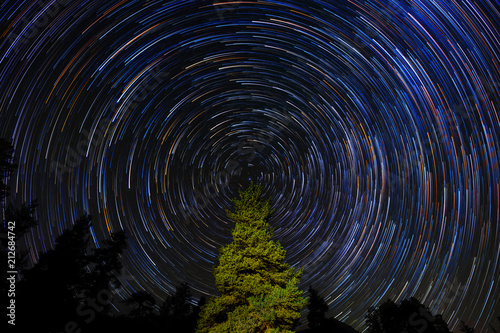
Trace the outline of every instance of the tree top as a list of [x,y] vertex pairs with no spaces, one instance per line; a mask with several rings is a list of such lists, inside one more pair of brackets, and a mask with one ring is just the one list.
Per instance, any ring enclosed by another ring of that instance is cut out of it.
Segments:
[[252,181],[246,190],[239,190],[239,198],[234,198],[233,200],[235,209],[234,213],[227,209],[226,210],[226,215],[236,223],[246,223],[265,222],[271,213],[269,200],[261,200],[262,188],[261,184],[254,184]]

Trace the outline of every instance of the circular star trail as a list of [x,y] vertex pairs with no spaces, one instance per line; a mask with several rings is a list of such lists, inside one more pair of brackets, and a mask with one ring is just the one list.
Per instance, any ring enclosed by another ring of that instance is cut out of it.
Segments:
[[114,231],[125,230],[129,239],[123,262],[122,289],[116,291],[123,297],[143,289],[163,299],[179,283],[186,280],[198,295],[216,295],[211,269],[217,261],[218,248],[230,242],[231,223],[224,214],[239,189],[252,181],[261,183],[275,210],[270,222],[292,265],[306,268],[300,285],[305,289],[310,284],[320,290],[330,306],[329,314],[362,330],[365,311],[389,298],[396,301],[415,296],[454,326],[462,319],[484,332],[500,313],[500,177],[499,173],[500,131],[500,6],[494,1],[340,1],[51,1],[5,1],[0,8],[0,102],[1,136],[13,141],[19,166],[10,179],[13,202],[39,200],[37,216],[41,223],[24,239],[34,263],[38,252],[52,248],[55,238],[85,211],[93,215],[92,239],[96,247]]

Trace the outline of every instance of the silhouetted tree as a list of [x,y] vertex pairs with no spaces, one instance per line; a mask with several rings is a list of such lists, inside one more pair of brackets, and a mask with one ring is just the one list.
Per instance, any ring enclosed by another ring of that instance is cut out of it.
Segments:
[[239,191],[240,199],[235,199],[235,212],[226,211],[228,217],[237,224],[232,231],[233,242],[220,249],[219,265],[214,268],[214,272],[217,288],[223,295],[210,299],[202,309],[198,323],[197,332],[203,333],[208,332],[290,332],[300,315],[300,309],[305,305],[306,301],[298,287],[301,272],[297,272],[288,264],[284,262],[286,252],[280,244],[271,240],[273,233],[267,221],[271,211],[269,202],[260,199],[262,191],[261,186],[251,183],[247,190]]
[[[54,248],[39,255],[39,259],[33,268],[23,271],[23,278],[18,285],[18,320],[21,327],[27,330],[34,322],[37,331],[41,332],[56,331],[64,331],[67,323],[73,321],[80,326],[94,319],[96,312],[104,312],[109,306],[109,301],[102,304],[96,304],[96,298],[106,292],[110,296],[109,285],[114,268],[122,266],[115,264],[124,247],[125,235],[121,232],[113,235],[108,242],[103,242],[109,247],[101,247],[102,251],[97,250],[92,253],[89,247],[89,229],[91,225],[91,219],[90,215],[84,215],[76,221],[72,228],[64,231],[56,240]],[[96,293],[92,281],[103,288]],[[94,312],[89,311],[89,307],[94,307]],[[98,274],[91,270],[93,266]],[[76,315],[80,312],[80,316]]]
[[8,185],[3,181],[8,178],[17,165],[14,162],[13,154],[14,152],[14,148],[10,142],[0,137],[0,199],[1,202],[9,193],[9,189]]
[[[493,333],[497,333],[498,331],[495,326],[496,326],[497,323],[496,322],[494,323],[489,323],[488,325],[491,330]],[[500,317],[497,317],[498,324],[500,324]]]
[[[15,266],[13,270],[21,271],[23,269],[27,267],[27,252],[21,249],[18,240],[28,232],[30,228],[38,224],[38,223],[33,216],[37,204],[35,200],[32,204],[25,204],[19,209],[14,208],[12,204],[8,205],[5,211],[5,220],[0,225],[0,262],[2,267],[7,267],[9,255],[8,254],[9,243],[14,244],[15,250]],[[7,274],[7,270],[4,269],[0,274],[2,281],[0,291],[4,295],[7,287],[6,283]],[[9,233],[10,229],[14,232]]]
[[197,303],[197,304],[193,309],[193,319],[194,317],[196,322],[197,321],[199,317],[200,311],[201,313],[201,309],[206,303],[206,298],[205,296],[201,296]]
[[189,286],[187,283],[184,282],[177,286],[175,292],[172,296],[168,296],[160,309],[160,314],[170,318],[188,318],[192,311],[191,298],[191,294]]
[[[33,216],[37,204],[36,200],[29,204],[25,203],[21,208],[16,208],[11,204],[4,206],[4,200],[9,193],[9,187],[6,182],[7,179],[17,166],[14,162],[14,149],[10,142],[4,139],[0,138],[0,191],[1,211],[3,219],[0,224],[0,265],[6,269],[9,259],[15,259],[15,265],[14,269],[9,269],[19,271],[26,267],[26,252],[21,250],[17,241],[23,236],[34,226],[38,223]],[[8,289],[7,276],[8,278],[7,270],[3,269],[0,275],[2,281],[0,284],[0,292],[5,295]],[[9,246],[9,242],[15,246],[14,258],[8,252],[9,248],[14,248]]]
[[368,327],[368,332],[373,333],[450,333],[447,325],[443,320],[441,316],[433,316],[430,311],[415,298],[411,298],[407,300],[404,300],[398,305],[392,301],[388,300],[376,308],[371,307],[366,316],[366,323]]
[[307,316],[308,322],[308,327],[314,332],[319,332],[325,328],[325,320],[326,322],[325,314],[328,310],[328,306],[322,297],[319,296],[318,291],[310,286],[308,290],[309,294],[309,301],[307,306],[309,311]]
[[[498,332],[495,327],[491,324],[489,325],[493,332],[496,333]],[[500,324],[500,316],[498,317],[497,318],[498,324]]]
[[15,208],[13,204],[8,204],[5,211],[5,221],[15,221],[15,237],[17,241],[32,228],[38,224],[38,222],[34,217],[35,210],[38,205],[36,200],[29,204],[23,204],[21,208]]
[[192,297],[189,285],[184,282],[177,286],[175,292],[172,296],[168,296],[165,300],[160,309],[160,316],[163,327],[168,327],[169,331],[176,332],[194,332],[199,313],[199,307],[192,306]]
[[108,288],[109,284],[113,285],[115,288],[121,285],[117,277],[123,266],[122,262],[120,260],[120,255],[126,247],[126,235],[124,231],[119,231],[111,234],[110,239],[107,239],[102,242],[103,246],[94,250],[93,255],[88,256],[90,263],[88,267],[91,270],[83,277],[81,283],[85,286],[84,290],[86,296],[94,295],[101,290]]
[[[33,216],[34,211],[38,204],[35,199],[31,204],[26,203],[25,202],[21,208],[16,208],[11,204],[6,205],[4,213],[4,220],[1,225],[0,232],[2,235],[1,239],[4,240],[8,233],[7,222],[11,221],[15,222],[15,239],[16,241],[22,237],[27,231],[38,223]],[[13,155],[14,151],[13,147],[9,142],[4,139],[0,138],[0,201],[3,201],[9,193],[10,188],[4,181],[10,176],[12,172],[17,166],[17,165],[13,163],[14,159]]]
[[[15,268],[14,270],[21,271],[27,267],[27,251],[22,249],[18,240],[22,238],[30,229],[38,224],[38,221],[33,217],[35,209],[38,205],[36,201],[35,201],[30,204],[25,204],[20,208],[16,208],[11,204],[7,205],[5,212],[5,220],[0,226],[0,257],[1,255],[0,262],[3,267],[7,267],[9,240],[15,247]],[[2,281],[1,291],[3,295],[6,286],[4,283],[7,275],[6,270],[2,270],[0,274]],[[14,232],[9,233],[11,227]]]
[[[34,321],[39,322],[38,329],[43,332],[63,327],[66,322],[70,319],[78,305],[77,296],[83,291],[79,289],[81,277],[86,274],[85,267],[89,264],[86,252],[88,243],[85,230],[90,226],[90,216],[84,216],[75,222],[74,228],[64,232],[57,238],[55,248],[40,255],[38,263],[32,268],[23,273],[23,279],[19,284],[19,326],[29,325]],[[55,317],[53,313],[59,313]],[[46,319],[56,317],[51,320]]]
[[465,324],[465,322],[461,320],[460,323],[460,331],[464,333],[474,333],[475,331],[475,329],[470,327],[469,326]]
[[434,325],[435,331],[435,332],[444,333],[451,333],[450,329],[449,329],[448,325],[441,315],[435,315]]
[[152,295],[145,291],[141,291],[134,293],[122,303],[129,305],[132,309],[129,315],[133,318],[140,318],[142,319],[151,317],[153,313],[156,302]]

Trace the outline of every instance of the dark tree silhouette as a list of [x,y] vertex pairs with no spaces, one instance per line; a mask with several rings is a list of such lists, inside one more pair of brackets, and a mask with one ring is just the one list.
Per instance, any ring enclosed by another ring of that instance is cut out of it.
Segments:
[[[0,233],[2,235],[1,239],[5,239],[8,233],[7,226],[7,222],[11,221],[15,222],[15,239],[16,241],[22,237],[27,231],[38,223],[33,217],[34,210],[38,205],[36,200],[29,204],[25,202],[21,208],[16,208],[11,204],[6,205],[4,213],[4,220],[1,226]],[[14,151],[13,147],[9,142],[4,139],[0,138],[0,200],[3,202],[10,190],[9,186],[4,182],[11,174],[17,165],[13,163],[14,157],[13,158]]]
[[124,301],[122,302],[132,307],[129,316],[133,318],[139,318],[143,319],[152,317],[154,311],[154,307],[156,302],[152,295],[151,295],[145,291],[140,291],[133,294]]
[[[125,235],[121,232],[113,235],[111,239],[104,244],[109,247],[101,247],[102,251],[96,250],[92,255],[89,246],[89,228],[92,224],[90,215],[84,215],[75,222],[72,229],[65,230],[56,240],[54,248],[39,255],[39,260],[33,268],[23,271],[23,278],[19,283],[16,303],[18,304],[18,322],[21,329],[29,330],[33,324],[38,332],[65,331],[65,326],[69,324],[78,327],[87,324],[95,318],[96,312],[105,313],[109,307],[110,298],[109,284],[116,268],[122,266],[116,264],[119,256],[125,245]],[[103,288],[94,294],[96,288],[93,283]],[[96,305],[96,300],[101,299],[101,303]]]
[[196,306],[191,305],[191,292],[187,283],[182,283],[176,287],[176,292],[165,300],[157,312],[155,304],[155,300],[152,295],[144,291],[136,292],[122,302],[132,309],[127,315],[109,316],[103,316],[99,317],[88,326],[88,331],[94,333],[107,333],[111,332],[130,333],[144,332],[153,333],[193,333],[201,306],[205,303],[205,298],[201,297]]
[[17,241],[32,228],[38,224],[38,222],[33,216],[35,212],[36,207],[38,206],[38,202],[36,200],[29,204],[23,204],[21,208],[15,208],[13,204],[8,204],[5,211],[5,221],[15,221],[15,237]]
[[126,236],[124,231],[112,233],[110,238],[103,241],[104,246],[98,249],[94,250],[94,254],[89,256],[90,265],[89,266],[90,270],[81,281],[84,286],[85,295],[88,297],[97,294],[100,290],[107,289],[109,284],[111,284],[118,288],[121,284],[118,279],[116,273],[120,272],[123,266],[122,262],[119,259],[120,255],[126,247]]
[[439,332],[440,333],[442,332],[447,333],[451,332],[446,322],[443,318],[442,315],[435,315],[435,319],[434,324],[435,332]]
[[[36,201],[30,204],[25,204],[19,209],[14,208],[12,204],[8,205],[5,211],[5,220],[0,225],[0,243],[1,247],[0,252],[0,262],[3,267],[7,267],[9,255],[8,254],[8,249],[9,241],[13,244],[15,244],[15,270],[20,271],[27,267],[27,252],[20,249],[18,240],[26,234],[29,230],[29,229],[38,224],[38,223],[33,216],[37,204]],[[2,279],[1,290],[0,290],[4,295],[7,287],[6,283],[7,270],[2,270],[0,277]],[[9,233],[9,227],[12,227],[15,232]]]
[[309,333],[359,333],[354,328],[332,317],[330,318],[326,318],[326,313],[328,310],[328,306],[324,299],[320,296],[318,291],[310,286],[308,290],[309,295],[308,300],[308,304],[307,306],[309,311],[307,315],[309,329],[300,332]]
[[325,328],[326,321],[325,314],[328,310],[328,306],[322,297],[319,296],[318,291],[310,286],[308,290],[309,294],[309,299],[307,307],[309,311],[307,316],[308,322],[308,327],[314,332],[319,332],[327,328]]
[[9,193],[9,189],[8,185],[3,181],[8,178],[12,172],[17,166],[14,162],[13,154],[14,152],[14,148],[10,142],[0,137],[0,177],[1,181],[0,182],[0,200],[2,201]]
[[[22,270],[26,265],[26,252],[21,250],[17,247],[20,243],[16,242],[34,226],[38,223],[33,216],[37,204],[36,200],[30,204],[24,203],[21,208],[16,208],[11,204],[4,206],[4,201],[9,193],[9,188],[6,181],[13,171],[17,166],[14,162],[14,149],[10,142],[4,139],[0,138],[0,200],[2,203],[2,216],[4,219],[0,225],[0,263],[2,267],[7,267],[8,261],[10,257],[8,249],[9,243],[14,244],[16,248],[14,252],[15,264],[15,270]],[[0,285],[0,292],[5,295],[8,287],[7,280],[7,270],[4,269],[0,275],[2,282]]]
[[475,329],[470,327],[469,326],[465,324],[465,322],[461,320],[460,323],[460,331],[464,333],[474,333],[475,331]]
[[398,305],[392,301],[388,300],[376,308],[370,308],[366,316],[366,323],[368,327],[368,332],[373,333],[450,333],[449,328],[440,315],[436,316],[432,315],[430,311],[415,298],[411,298],[407,300],[404,300]]
[[[494,332],[492,333],[496,333],[498,332],[496,328],[495,329],[494,324],[489,324],[490,329]],[[500,325],[500,317],[497,317],[497,320]]]
[[174,332],[194,332],[201,307],[205,302],[205,298],[203,296],[196,307],[192,305],[192,297],[189,285],[184,282],[177,286],[175,292],[172,296],[168,296],[165,300],[160,309],[160,322],[162,327],[168,327],[168,330]]
[[[192,315],[196,322],[198,320],[201,309],[206,303],[206,298],[205,296],[201,296],[197,303],[197,304],[193,309],[193,313]],[[195,329],[193,329],[193,331],[194,333]],[[196,324],[195,327],[196,329]]]
[[176,287],[176,292],[172,296],[168,296],[165,300],[160,310],[160,314],[166,317],[177,318],[186,318],[192,313],[191,297],[190,286],[184,282]]
[[169,327],[174,326],[177,328],[185,324],[192,312],[191,298],[191,294],[189,286],[187,283],[184,282],[177,286],[175,292],[172,296],[168,296],[165,300],[163,304],[160,309],[160,315],[164,318],[166,323]]

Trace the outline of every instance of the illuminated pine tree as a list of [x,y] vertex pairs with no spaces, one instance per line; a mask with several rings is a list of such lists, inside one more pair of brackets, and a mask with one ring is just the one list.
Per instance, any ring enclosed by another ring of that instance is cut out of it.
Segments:
[[273,233],[267,221],[271,211],[269,202],[261,200],[262,187],[251,183],[248,189],[244,191],[239,191],[240,199],[234,199],[235,209],[234,213],[226,210],[227,216],[235,222],[235,226],[232,232],[233,242],[220,249],[219,265],[214,268],[214,274],[217,288],[222,295],[209,300],[201,311],[197,329],[198,333],[235,332],[291,332],[295,322],[300,318],[300,311],[307,301],[302,295],[302,291],[297,288],[301,271],[297,272],[288,264],[284,262],[286,252],[280,244],[271,240]]

